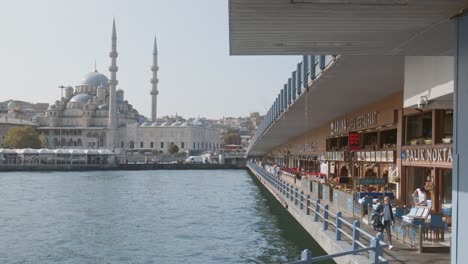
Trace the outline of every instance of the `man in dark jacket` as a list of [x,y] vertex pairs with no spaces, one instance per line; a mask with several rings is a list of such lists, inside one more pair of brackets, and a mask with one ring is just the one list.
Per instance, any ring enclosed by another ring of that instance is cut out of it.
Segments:
[[389,243],[389,249],[391,250],[393,247],[391,237],[391,226],[395,225],[394,215],[393,217],[392,207],[389,202],[390,198],[387,196],[384,197],[384,202],[379,204],[376,210],[381,216],[383,220],[383,228],[386,230]]

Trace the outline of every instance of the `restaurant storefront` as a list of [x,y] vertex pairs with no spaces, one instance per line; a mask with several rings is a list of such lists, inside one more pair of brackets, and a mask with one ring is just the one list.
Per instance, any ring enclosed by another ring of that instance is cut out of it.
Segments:
[[452,136],[453,130],[453,111],[450,109],[437,109],[425,111],[424,112],[405,109],[404,136],[404,144],[401,151],[402,167],[402,182],[406,191],[404,198],[407,204],[412,204],[412,194],[416,188],[425,187],[428,193],[429,204],[433,211],[443,213],[450,223],[451,214],[452,192],[452,167],[453,161]]

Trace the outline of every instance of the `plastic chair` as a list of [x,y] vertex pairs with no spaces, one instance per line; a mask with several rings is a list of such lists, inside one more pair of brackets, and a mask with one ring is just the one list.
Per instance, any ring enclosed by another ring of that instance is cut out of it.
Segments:
[[399,207],[396,207],[395,213],[394,217],[397,219],[403,220],[402,219],[404,212],[403,208]]
[[444,232],[443,215],[440,213],[432,213],[431,215],[431,219],[429,225],[428,230],[431,234],[432,239],[434,239],[434,233],[436,238],[436,239],[440,239],[441,233],[442,232]]

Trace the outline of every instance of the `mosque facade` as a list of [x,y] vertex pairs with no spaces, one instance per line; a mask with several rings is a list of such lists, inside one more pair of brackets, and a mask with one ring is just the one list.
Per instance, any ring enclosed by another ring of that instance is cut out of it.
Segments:
[[118,84],[117,75],[118,70],[117,61],[118,54],[117,49],[117,34],[114,20],[112,31],[112,41],[111,50],[109,54],[111,63],[109,67],[110,79],[104,74],[99,72],[96,67],[84,76],[80,82],[74,86],[62,87],[62,95],[61,99],[50,105],[44,116],[37,116],[34,121],[38,124],[37,130],[45,136],[47,147],[54,148],[108,149],[118,153],[124,150],[133,149],[153,149],[165,152],[170,145],[175,144],[179,147],[180,151],[186,151],[190,153],[208,151],[216,151],[219,147],[220,136],[218,131],[199,117],[191,122],[168,122],[158,121],[156,117],[158,85],[157,70],[158,72],[156,37],[154,41],[152,73],[150,94],[151,98],[151,117],[149,121],[142,115],[125,99],[123,89],[117,89]]

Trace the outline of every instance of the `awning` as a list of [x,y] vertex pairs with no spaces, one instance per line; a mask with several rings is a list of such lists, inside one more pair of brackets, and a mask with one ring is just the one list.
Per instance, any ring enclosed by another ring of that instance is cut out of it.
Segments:
[[365,54],[398,55],[447,55],[452,52],[455,29],[451,17],[459,13],[468,3],[464,0],[321,0],[229,0],[229,26],[230,54],[235,55],[291,55],[326,54],[359,55]]

